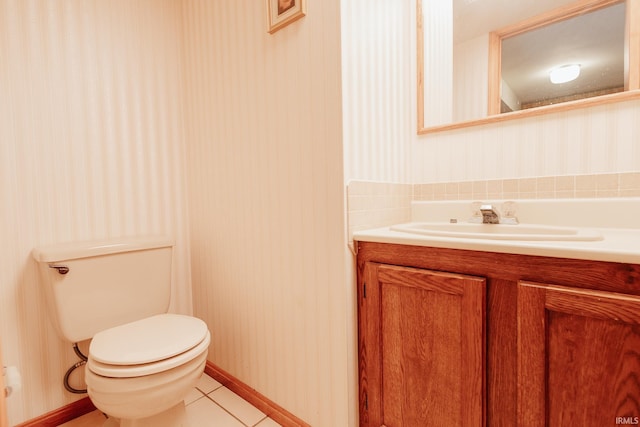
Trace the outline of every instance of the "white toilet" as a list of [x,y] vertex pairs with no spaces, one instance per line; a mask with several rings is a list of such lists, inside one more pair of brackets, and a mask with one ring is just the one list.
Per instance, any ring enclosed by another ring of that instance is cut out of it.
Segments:
[[63,338],[73,343],[92,339],[85,371],[88,394],[95,406],[110,417],[104,426],[139,427],[164,427],[187,426],[184,398],[204,371],[210,338],[206,323],[194,317],[165,313],[169,307],[173,242],[166,238],[150,237],[146,238],[125,238],[106,241],[70,243],[33,249],[32,255],[39,264],[41,278],[53,324]]

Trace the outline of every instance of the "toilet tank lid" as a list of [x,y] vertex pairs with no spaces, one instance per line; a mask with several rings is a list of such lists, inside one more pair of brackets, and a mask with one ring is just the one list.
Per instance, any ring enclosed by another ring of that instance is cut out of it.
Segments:
[[171,238],[164,236],[141,236],[137,237],[126,237],[98,240],[63,243],[33,248],[32,257],[39,262],[52,262],[84,258],[126,252],[167,247],[171,247],[174,243]]
[[189,350],[197,345],[206,338],[208,331],[206,324],[200,319],[194,317],[176,314],[161,314],[104,330],[94,336],[89,349],[90,356],[98,362],[110,365],[140,365],[170,358]]

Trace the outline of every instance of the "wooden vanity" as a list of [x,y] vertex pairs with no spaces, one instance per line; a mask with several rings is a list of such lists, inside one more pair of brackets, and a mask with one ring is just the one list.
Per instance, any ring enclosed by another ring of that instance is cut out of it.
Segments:
[[637,424],[640,416],[640,265],[634,264],[372,242],[357,241],[357,275],[360,425],[373,427],[484,426],[561,427],[568,426],[595,427]]

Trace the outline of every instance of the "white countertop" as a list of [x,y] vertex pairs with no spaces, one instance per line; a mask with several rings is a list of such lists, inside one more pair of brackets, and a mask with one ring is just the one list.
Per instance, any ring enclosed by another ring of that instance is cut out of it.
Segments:
[[[523,224],[538,224],[559,225],[596,230],[602,234],[603,239],[596,241],[542,241],[496,240],[477,238],[439,237],[392,230],[388,227],[357,231],[353,236],[355,241],[384,243],[516,254],[640,264],[640,198],[622,198],[618,199],[578,199],[517,201],[518,207],[522,214],[518,216]],[[468,218],[469,202],[414,202],[412,208],[412,221],[447,221],[452,218]],[[499,206],[501,202],[493,202]],[[612,224],[605,228],[604,224]],[[523,217],[529,221],[523,222]]]
[[491,252],[579,259],[640,264],[640,230],[634,229],[597,229],[603,234],[603,240],[597,241],[520,241],[437,237],[394,231],[387,227],[360,231],[354,233],[354,240],[359,241],[397,244]]

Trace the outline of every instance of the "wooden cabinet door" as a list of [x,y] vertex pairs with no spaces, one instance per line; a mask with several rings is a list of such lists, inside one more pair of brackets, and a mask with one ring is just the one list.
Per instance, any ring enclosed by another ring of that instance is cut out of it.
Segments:
[[610,426],[638,423],[640,415],[640,297],[608,292],[592,291],[520,282],[518,292],[518,422],[521,427]]
[[360,425],[374,427],[483,426],[485,409],[485,280],[481,278],[366,262],[359,284]]

